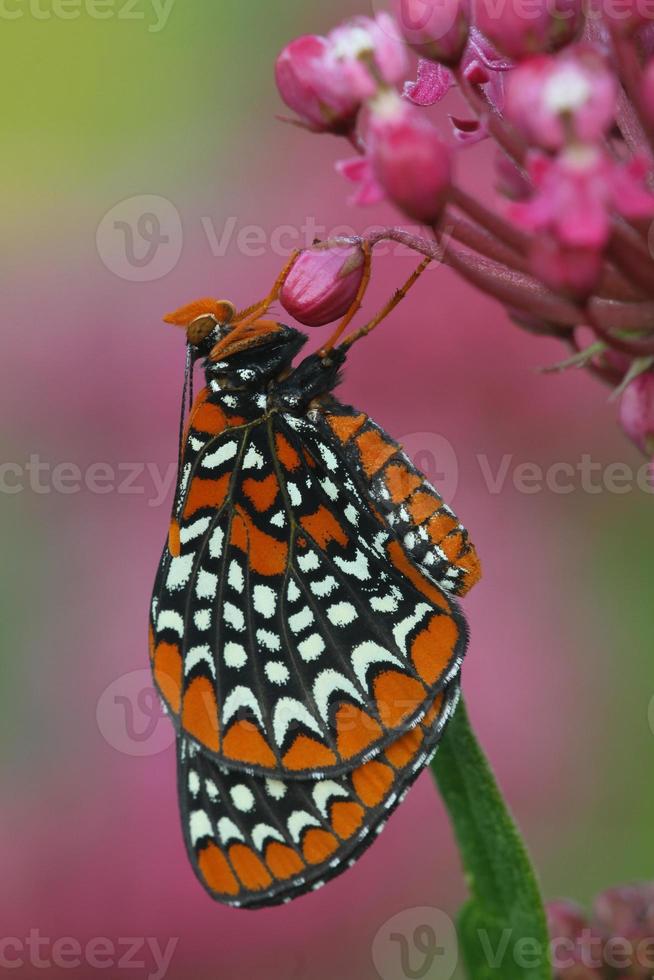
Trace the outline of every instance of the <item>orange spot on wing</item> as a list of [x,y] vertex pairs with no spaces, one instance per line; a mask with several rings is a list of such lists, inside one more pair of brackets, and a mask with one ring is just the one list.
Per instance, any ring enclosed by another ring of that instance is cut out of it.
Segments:
[[251,891],[259,891],[272,885],[272,879],[266,867],[253,850],[245,845],[239,843],[231,846],[229,850],[229,856],[233,869],[245,888]]
[[442,709],[444,699],[443,694],[439,694],[432,705],[428,710],[420,723],[426,728],[430,728],[436,720]]
[[331,749],[320,742],[301,733],[294,740],[283,759],[284,766],[291,771],[300,771],[326,767],[335,765],[337,760]]
[[439,509],[442,505],[442,501],[433,494],[427,491],[421,491],[414,494],[410,502],[408,507],[411,518],[416,525],[421,525]]
[[384,474],[384,478],[392,500],[396,504],[404,502],[416,489],[422,485],[422,479],[417,475],[413,473],[403,464],[396,463],[388,466]]
[[243,482],[243,492],[253,504],[257,511],[262,513],[268,510],[274,502],[277,496],[279,489],[279,485],[275,474],[272,473],[261,482],[251,478],[247,479]]
[[266,849],[265,860],[270,870],[277,879],[286,880],[298,874],[304,869],[305,865],[299,856],[293,849],[286,845],[276,842],[271,842]]
[[458,525],[458,520],[444,511],[442,511],[433,516],[425,525],[427,532],[432,543],[439,545],[443,538]]
[[449,602],[436,586],[427,579],[410,561],[398,541],[391,541],[387,547],[388,553],[394,567],[410,580],[417,590],[427,597],[433,604],[447,611],[451,610]]
[[451,562],[455,563],[464,548],[465,543],[461,532],[455,532],[446,536],[440,543],[440,548]]
[[148,645],[150,660],[154,662],[155,646],[155,638],[153,625],[150,623],[148,631]]
[[462,580],[458,590],[460,595],[464,595],[480,580],[482,573],[481,565],[474,547],[470,546],[468,552],[456,562],[458,566],[468,573]]
[[158,688],[166,702],[170,707],[174,714],[178,715],[180,711],[181,701],[182,675],[182,660],[180,650],[176,644],[161,642],[157,646],[154,652],[154,677]]
[[434,615],[426,628],[418,634],[413,642],[411,650],[411,657],[416,670],[425,684],[432,685],[441,677],[449,664],[453,655],[459,635],[458,629],[453,619],[444,615]]
[[303,854],[308,864],[319,864],[323,862],[335,852],[338,848],[338,841],[334,835],[326,831],[319,829],[313,828],[306,833],[303,845]]
[[298,454],[286,438],[282,433],[277,433],[275,437],[276,451],[278,457],[285,469],[292,471],[298,468],[301,463],[300,458]]
[[378,761],[374,760],[357,768],[352,775],[353,784],[355,791],[363,803],[368,807],[372,808],[378,806],[390,791],[394,781],[394,774],[390,767]]
[[413,713],[425,699],[425,690],[422,684],[416,680],[395,670],[389,670],[378,676],[374,682],[374,692],[379,714],[385,727],[391,729],[398,727],[409,715]]
[[223,752],[225,757],[238,761],[255,764],[264,767],[274,767],[276,763],[275,755],[260,731],[252,722],[242,719],[235,722],[224,737],[223,744]]
[[288,544],[284,541],[280,541],[258,528],[247,513],[238,507],[232,523],[231,544],[247,554],[250,567],[256,572],[265,576],[274,576],[282,574],[286,568],[288,553]]
[[182,715],[182,725],[186,732],[207,748],[215,752],[219,750],[219,729],[217,705],[213,685],[207,677],[197,677],[191,683],[185,694]]
[[336,834],[342,839],[346,839],[350,837],[358,830],[362,823],[365,815],[364,809],[358,803],[339,801],[333,804],[331,811],[331,820],[332,826]]
[[206,401],[208,394],[208,390],[205,395],[204,391],[196,402],[190,416],[189,423],[190,427],[200,432],[215,436],[223,432],[227,426],[227,416],[220,406]]
[[239,884],[232,871],[227,860],[214,843],[209,843],[205,849],[200,852],[197,859],[200,872],[204,880],[210,889],[217,894],[235,896],[240,890]]
[[390,443],[376,430],[372,429],[359,435],[355,440],[359,450],[363,469],[368,477],[374,476],[392,456],[398,452],[397,446]]
[[349,415],[327,415],[326,420],[334,433],[341,442],[345,443],[364,425],[368,417],[364,414],[360,414],[355,416]]
[[168,548],[172,557],[179,557],[181,553],[180,528],[178,521],[174,518],[170,524],[169,528],[168,543]]
[[336,518],[325,506],[321,505],[313,515],[302,517],[300,521],[303,528],[323,550],[330,541],[334,540],[344,547],[348,544],[348,538],[344,530]]
[[385,758],[398,770],[406,767],[417,754],[424,740],[424,734],[420,726],[415,727],[385,749]]
[[337,711],[335,722],[337,737],[337,746],[340,756],[344,759],[349,759],[361,753],[371,744],[381,738],[383,731],[375,720],[366,712],[354,705],[344,703]]
[[215,480],[207,480],[196,476],[192,479],[185,504],[183,516],[187,519],[191,517],[198,511],[204,508],[219,509],[225,502],[229,488],[231,473],[227,473]]

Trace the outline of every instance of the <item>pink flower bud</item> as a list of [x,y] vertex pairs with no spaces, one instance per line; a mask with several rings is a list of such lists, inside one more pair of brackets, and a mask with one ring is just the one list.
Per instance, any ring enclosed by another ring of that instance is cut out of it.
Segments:
[[460,60],[468,38],[469,28],[469,0],[394,0],[394,7],[397,21],[406,40],[422,57],[448,65],[456,65]]
[[280,295],[280,301],[285,310],[297,320],[307,326],[318,327],[337,320],[347,312],[355,299],[363,278],[365,256],[360,244],[344,239],[334,239],[305,250],[291,270]]
[[392,94],[388,94],[373,103],[368,140],[370,158],[373,174],[389,198],[411,218],[427,224],[434,224],[440,216],[450,187],[452,171],[451,155],[435,128],[419,110]]
[[617,80],[598,51],[590,46],[579,45],[567,49],[555,56],[541,56],[530,59],[520,65],[508,75],[505,107],[507,116],[531,143],[550,150],[558,150],[571,141],[594,143],[603,139],[614,119],[617,102]]
[[503,52],[516,60],[538,53],[557,50],[573,41],[579,35],[584,21],[583,0],[506,0],[500,4],[497,0],[474,0],[474,21],[479,30]]
[[[654,456],[654,372],[649,371],[635,378],[628,386],[622,396],[620,404],[620,422],[627,435],[646,455]],[[649,927],[654,940],[654,886],[644,886],[642,891],[635,889],[624,889],[607,892],[597,900],[595,912],[599,922],[604,926],[609,922],[620,922],[622,928],[630,917],[635,918],[637,908],[648,909]]]
[[306,126],[318,132],[345,133],[353,129],[361,102],[358,92],[352,89],[333,67],[330,42],[324,37],[308,35],[294,40],[280,54],[276,63],[276,80],[279,91],[286,105],[295,112]]

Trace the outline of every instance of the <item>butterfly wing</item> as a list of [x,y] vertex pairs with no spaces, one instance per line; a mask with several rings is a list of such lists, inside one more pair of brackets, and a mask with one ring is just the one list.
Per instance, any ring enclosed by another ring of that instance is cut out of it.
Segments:
[[[445,685],[458,673],[467,640],[465,623],[456,606],[409,558],[351,477],[338,438],[306,418],[277,414],[251,422],[232,420],[215,435],[198,432],[195,412],[188,437],[179,502],[180,554],[164,551],[153,599],[152,644],[155,681],[177,727],[221,765],[276,778],[337,776],[374,757],[419,721]],[[200,412],[207,415],[215,407],[207,400]]]
[[459,698],[458,684],[452,684],[437,699],[417,726],[386,747],[377,758],[334,778],[278,780],[222,768],[185,736],[178,736],[178,785],[185,844],[197,878],[214,899],[231,905],[253,909],[285,902],[320,886],[352,865],[372,842],[433,753]]

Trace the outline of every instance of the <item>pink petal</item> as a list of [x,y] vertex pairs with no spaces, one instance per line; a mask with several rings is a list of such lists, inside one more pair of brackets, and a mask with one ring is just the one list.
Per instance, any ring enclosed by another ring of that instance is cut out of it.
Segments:
[[460,143],[468,146],[473,145],[482,141],[488,137],[488,130],[486,124],[477,119],[467,120],[454,117],[451,114],[449,117],[453,127],[455,139]]
[[405,97],[415,104],[424,107],[435,105],[443,99],[453,84],[453,77],[451,72],[443,66],[425,59],[420,59],[418,66],[417,81],[405,83],[404,92]]

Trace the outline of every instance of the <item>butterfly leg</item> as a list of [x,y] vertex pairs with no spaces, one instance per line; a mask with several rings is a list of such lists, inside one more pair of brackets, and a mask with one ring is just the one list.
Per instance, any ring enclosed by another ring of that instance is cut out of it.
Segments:
[[372,332],[399,304],[419,279],[431,262],[431,258],[427,257],[420,264],[405,283],[393,295],[381,310],[366,324],[353,332],[343,341],[342,346],[347,348],[360,339]]
[[321,357],[326,356],[333,348],[361,307],[362,302],[370,282],[372,266],[372,250],[368,241],[364,240],[361,244],[364,255],[364,270],[362,280],[354,300],[348,311],[335,329],[328,341],[321,349],[319,353]]

